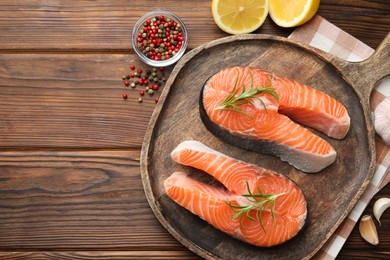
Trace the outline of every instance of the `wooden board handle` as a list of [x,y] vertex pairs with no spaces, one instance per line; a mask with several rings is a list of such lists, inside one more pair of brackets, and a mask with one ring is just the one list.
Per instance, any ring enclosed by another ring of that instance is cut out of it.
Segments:
[[388,33],[386,37],[378,47],[371,57],[363,61],[359,62],[347,62],[343,60],[334,60],[337,65],[342,72],[350,82],[354,85],[361,96],[362,99],[368,102],[370,97],[371,92],[378,82],[382,79],[390,74],[390,33]]
[[372,56],[362,63],[365,68],[366,68],[369,75],[372,83],[376,84],[375,83],[388,75],[390,75],[390,33],[388,33],[384,40],[382,42],[378,47]]

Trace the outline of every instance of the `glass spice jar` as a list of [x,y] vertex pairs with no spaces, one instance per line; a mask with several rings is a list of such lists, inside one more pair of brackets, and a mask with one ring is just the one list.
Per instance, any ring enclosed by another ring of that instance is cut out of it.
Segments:
[[180,59],[185,52],[188,44],[188,36],[186,26],[180,18],[174,14],[163,10],[155,10],[144,15],[137,21],[132,31],[132,46],[134,50],[143,62],[151,66],[158,67],[165,67],[175,63]]

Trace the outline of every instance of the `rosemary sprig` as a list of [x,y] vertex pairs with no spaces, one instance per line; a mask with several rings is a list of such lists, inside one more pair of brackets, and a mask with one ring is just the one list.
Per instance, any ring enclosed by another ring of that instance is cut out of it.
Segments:
[[[238,112],[246,115],[250,117],[253,116],[243,111],[240,107],[240,105],[247,104],[253,104],[254,99],[259,100],[262,104],[265,110],[267,111],[266,105],[261,98],[257,95],[261,93],[267,93],[271,95],[278,101],[278,96],[275,90],[269,82],[266,86],[254,88],[253,85],[253,74],[249,69],[249,73],[251,78],[251,85],[247,89],[244,83],[240,94],[237,88],[238,76],[235,82],[234,86],[232,90],[226,98],[219,106],[214,109],[217,110],[222,110]],[[272,81],[272,77],[270,81]]]
[[[274,213],[276,198],[285,194],[286,193],[274,194],[265,194],[261,192],[260,188],[257,188],[259,194],[253,194],[250,189],[248,182],[246,182],[247,189],[249,193],[241,195],[245,197],[253,204],[246,206],[234,205],[230,202],[224,201],[236,212],[232,216],[234,221],[236,218],[240,218],[240,224],[243,228],[247,228],[242,224],[243,217],[245,216],[249,219],[254,221],[257,219],[259,222],[265,234],[266,232],[262,222],[262,217],[263,211],[269,208],[275,225],[276,223]],[[250,213],[252,210],[256,210],[256,219],[251,216]]]

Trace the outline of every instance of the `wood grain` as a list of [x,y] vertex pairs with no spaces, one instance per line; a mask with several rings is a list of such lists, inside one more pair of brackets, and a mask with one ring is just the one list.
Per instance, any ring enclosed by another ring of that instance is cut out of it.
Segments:
[[139,151],[106,151],[76,152],[43,151],[39,152],[0,152],[0,250],[48,250],[52,249],[61,250],[101,250],[105,249],[128,250],[175,250],[184,248],[164,230],[153,215],[145,198],[139,173]]
[[[135,89],[124,86],[121,76],[130,74],[129,64],[133,64],[146,70],[148,66],[141,64],[135,55],[117,54],[76,54],[68,55],[46,54],[2,54],[0,58],[0,148],[26,148],[30,147],[51,148],[55,147],[74,148],[119,148],[123,147],[140,148],[144,134],[155,105],[154,98],[160,96],[163,86],[152,96],[146,95],[142,104],[138,103],[139,89],[145,89],[139,86]],[[123,92],[128,94],[127,101],[122,98]]]
[[[268,36],[248,35],[220,39],[209,43],[196,49],[180,61],[173,71],[158,107],[152,118],[144,140],[141,157],[141,171],[148,201],[159,220],[178,240],[204,258],[237,259],[248,257],[300,259],[310,257],[321,247],[344,219],[360,197],[374,172],[375,160],[374,133],[370,118],[369,95],[363,98],[356,95],[353,90],[360,91],[360,87],[352,86],[347,83],[348,78],[326,61],[331,57],[314,49],[305,47],[282,38]],[[341,140],[334,140],[325,137],[337,151],[337,160],[330,166],[315,174],[306,174],[272,156],[246,151],[226,143],[208,131],[200,119],[198,106],[200,92],[207,79],[227,66],[246,66],[248,65],[274,73],[305,84],[330,95],[346,106],[351,118],[351,127],[347,136]],[[294,180],[302,190],[308,202],[308,224],[301,234],[287,243],[275,248],[259,248],[243,243],[220,232],[172,201],[166,195],[162,184],[174,171],[185,171],[195,178],[210,183],[203,172],[175,164],[169,157],[170,152],[181,142],[187,140],[196,140],[232,157],[287,175]],[[276,55],[281,62],[273,62]],[[183,94],[182,88],[189,89]]]
[[[215,24],[212,19],[209,0],[191,1],[158,0],[74,1],[21,0],[17,1],[3,0],[0,4],[0,259],[201,259],[181,244],[162,227],[150,209],[142,187],[139,164],[142,141],[150,118],[156,106],[151,99],[146,98],[142,104],[137,103],[138,94],[122,85],[121,75],[129,73],[128,66],[132,63],[145,68],[133,54],[130,42],[130,35],[133,24],[143,14],[158,7],[174,12],[181,17],[188,26],[190,39],[188,51],[207,42],[226,36]],[[390,17],[390,7],[387,0],[366,1],[352,0],[322,0],[318,14],[375,49],[389,31]],[[378,228],[381,243],[375,247],[364,243],[355,227],[340,254],[340,259],[384,259],[390,255],[390,210],[382,216],[382,226]],[[262,27],[254,33],[288,36],[295,28],[280,28],[268,17]],[[390,196],[390,186],[386,186],[376,197]],[[364,213],[372,214],[372,202]],[[121,98],[124,92],[130,96],[126,101]]]
[[[364,241],[359,232],[357,226],[353,230],[351,234],[348,238],[344,246],[339,255],[339,259],[385,259],[390,256],[390,250],[389,246],[390,240],[390,210],[388,210],[381,216],[381,226],[376,221],[375,224],[378,232],[379,242],[378,246],[374,246]],[[373,208],[375,201],[382,197],[390,197],[390,187],[388,184],[382,191],[375,195],[367,207],[363,215],[369,215],[373,216]]]
[[[17,52],[24,51],[51,51],[98,50],[111,51],[115,50],[126,51],[131,50],[130,33],[137,19],[147,12],[159,8],[174,12],[181,17],[188,26],[190,38],[189,45],[191,49],[207,42],[227,35],[216,26],[212,18],[209,0],[196,1],[196,6],[190,1],[156,0],[140,0],[132,1],[120,0],[113,2],[109,2],[102,0],[92,1],[84,0],[75,2],[70,0],[62,1],[54,1],[39,0],[35,1],[3,1],[0,5],[1,14],[0,19],[0,29],[2,36],[0,43],[0,50]],[[322,1],[318,13],[341,28],[346,30],[375,49],[389,30],[390,19],[389,15],[390,9],[387,0],[368,1],[350,0],[343,1],[330,0]],[[268,16],[263,26],[255,32],[283,36],[289,35],[294,29],[278,28]],[[372,30],[373,22],[376,28]]]
[[21,259],[39,259],[43,260],[48,259],[100,259],[138,259],[167,259],[190,260],[197,260],[202,258],[187,250],[185,251],[176,250],[176,251],[163,250],[165,251],[138,251],[136,250],[132,251],[128,250],[129,251],[62,251],[38,252],[12,252],[12,254],[0,252],[0,259],[4,260]]

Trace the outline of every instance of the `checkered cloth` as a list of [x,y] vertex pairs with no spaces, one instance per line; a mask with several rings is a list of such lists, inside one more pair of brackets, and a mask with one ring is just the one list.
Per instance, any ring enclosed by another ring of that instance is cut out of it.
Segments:
[[[374,50],[360,41],[318,15],[307,23],[297,28],[289,37],[290,38],[317,48],[349,61],[361,61],[366,59],[373,54]],[[389,182],[390,148],[376,135],[376,142],[377,164],[375,173],[369,185],[358,202],[349,215],[332,236],[315,256],[314,259],[335,259],[358,220],[374,195]],[[371,111],[374,111],[376,107],[386,96],[390,96],[390,77],[386,78],[373,91],[371,98]]]

